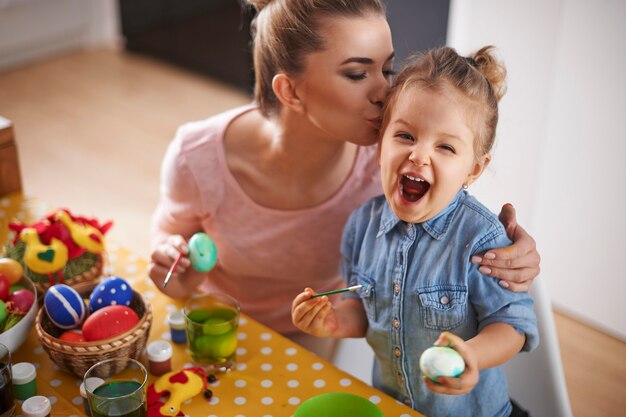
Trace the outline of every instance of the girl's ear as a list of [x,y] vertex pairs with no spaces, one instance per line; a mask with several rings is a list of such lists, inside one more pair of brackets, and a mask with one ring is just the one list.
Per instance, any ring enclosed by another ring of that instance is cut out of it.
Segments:
[[491,155],[488,153],[484,155],[475,162],[472,169],[468,175],[466,180],[464,184],[468,186],[481,176],[485,169],[489,164],[491,160]]
[[286,74],[284,73],[278,73],[273,77],[272,86],[273,91],[283,107],[289,108],[297,112],[303,112],[303,107],[302,102],[296,91],[295,81]]

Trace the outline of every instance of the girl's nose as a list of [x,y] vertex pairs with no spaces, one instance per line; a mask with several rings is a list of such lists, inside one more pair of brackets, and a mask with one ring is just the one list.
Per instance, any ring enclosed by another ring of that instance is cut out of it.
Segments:
[[430,164],[430,159],[427,153],[416,149],[413,149],[410,154],[408,160],[413,164],[417,166],[425,166]]

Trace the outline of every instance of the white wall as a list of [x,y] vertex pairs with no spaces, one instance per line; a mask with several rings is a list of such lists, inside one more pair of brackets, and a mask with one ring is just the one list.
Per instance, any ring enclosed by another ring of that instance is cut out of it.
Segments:
[[0,70],[5,70],[76,48],[106,44],[113,45],[119,41],[116,0],[0,0]]
[[626,104],[626,4],[623,0],[600,0],[593,2],[582,0],[529,0],[522,2],[495,0],[452,0],[448,43],[465,54],[486,44],[496,44],[509,72],[509,89],[500,106],[501,116],[493,163],[488,171],[471,190],[496,213],[503,202],[512,202],[518,209],[519,222],[536,238],[542,258],[542,273],[539,279],[546,281],[555,306],[626,341],[626,303],[620,298],[626,291],[626,274],[621,264],[626,255],[626,217],[622,212],[626,174],[623,160],[626,156],[626,126],[622,119]]

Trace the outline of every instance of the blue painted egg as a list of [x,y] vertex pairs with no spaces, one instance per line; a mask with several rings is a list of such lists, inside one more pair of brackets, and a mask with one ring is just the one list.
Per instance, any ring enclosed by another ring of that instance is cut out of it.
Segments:
[[119,277],[110,277],[100,282],[93,290],[89,298],[89,308],[92,313],[104,307],[115,305],[129,306],[133,297],[133,292],[131,287],[126,280]]
[[80,326],[87,316],[87,309],[84,301],[81,295],[75,289],[63,284],[58,284],[49,288],[46,292],[44,299],[44,308],[51,321],[58,327],[62,329],[71,329]]

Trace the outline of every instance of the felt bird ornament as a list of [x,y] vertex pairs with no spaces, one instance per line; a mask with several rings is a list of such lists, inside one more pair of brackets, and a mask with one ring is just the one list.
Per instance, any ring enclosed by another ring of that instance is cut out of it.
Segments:
[[55,213],[54,217],[66,226],[70,232],[72,239],[79,246],[94,254],[101,254],[104,250],[104,236],[97,228],[85,223],[85,224],[74,221],[66,211],[60,210]]
[[[195,396],[207,388],[207,384],[205,374],[201,368],[189,368],[179,371],[175,371],[164,374],[151,385],[148,389],[148,417],[181,416],[185,415],[180,409],[183,402]],[[169,398],[163,403],[158,400],[167,394],[169,392]]]
[[66,265],[68,258],[68,254],[67,247],[58,239],[52,238],[50,244],[46,245],[42,243],[36,230],[32,228],[25,228],[20,233],[20,238],[26,245],[23,260],[26,266],[34,272],[47,275],[51,285],[57,284],[52,274],[56,273],[59,278],[59,283],[65,283],[61,269]]

